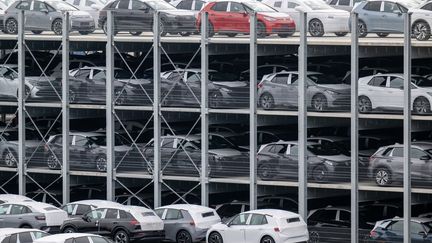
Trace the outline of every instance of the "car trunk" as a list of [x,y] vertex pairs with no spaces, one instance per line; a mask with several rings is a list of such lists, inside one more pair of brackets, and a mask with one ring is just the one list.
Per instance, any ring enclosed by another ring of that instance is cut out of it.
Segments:
[[307,230],[306,226],[305,225],[299,217],[295,217],[291,218],[282,218],[277,220],[280,230],[281,234],[288,235],[294,238],[295,237],[300,237],[305,235]]
[[207,229],[216,224],[221,222],[221,220],[217,213],[213,211],[207,211],[203,212],[199,212],[193,213],[194,222],[196,227],[202,229]]
[[62,210],[57,210],[59,209],[53,210],[47,209],[44,213],[46,220],[47,227],[48,226],[59,226],[63,224],[63,220],[64,221],[68,219],[68,216],[66,212]]

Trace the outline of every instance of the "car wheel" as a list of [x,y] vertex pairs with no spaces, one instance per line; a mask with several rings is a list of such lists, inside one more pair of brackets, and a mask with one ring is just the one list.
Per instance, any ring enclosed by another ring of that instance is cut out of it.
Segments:
[[273,96],[268,93],[264,93],[260,98],[259,102],[261,107],[266,110],[268,109],[272,109],[274,106],[275,105]]
[[215,35],[214,28],[213,24],[211,23],[209,23],[208,26],[208,37],[213,37]]
[[311,231],[309,234],[309,241],[307,242],[312,243],[318,243],[320,242],[320,238],[319,233],[315,231]]
[[226,35],[229,37],[233,38],[234,37],[238,34],[236,33],[227,33]]
[[57,19],[53,21],[52,27],[52,31],[57,35],[62,35],[62,21],[61,19]]
[[221,106],[221,102],[222,98],[221,94],[218,92],[214,92],[210,94],[209,95],[209,107],[212,108],[217,108]]
[[286,38],[290,36],[289,34],[279,34],[277,35],[281,38]]
[[367,113],[372,111],[372,104],[369,98],[365,97],[366,96],[362,96],[359,98],[358,105],[358,109],[360,113]]
[[261,240],[260,243],[275,243],[275,241],[272,237],[268,236],[264,236]]
[[142,32],[138,31],[130,31],[129,33],[134,36],[138,36],[142,34]]
[[93,32],[89,31],[79,31],[79,34],[83,35],[87,35]]
[[320,20],[316,19],[312,19],[309,23],[309,33],[314,37],[321,37],[323,36],[325,32],[324,33],[324,28],[323,24]]
[[221,234],[217,232],[214,232],[210,233],[210,234],[208,238],[208,242],[211,243],[223,243],[223,239],[221,235],[219,235]]
[[28,229],[32,229],[33,228],[29,225],[25,224],[25,225],[20,226],[20,228]]
[[375,181],[377,185],[381,186],[385,186],[391,184],[391,175],[390,171],[386,168],[379,168],[375,170]]
[[328,176],[328,172],[324,165],[319,165],[315,167],[312,172],[312,177],[315,182],[324,182],[326,181]]
[[69,103],[75,103],[75,102],[77,99],[77,95],[75,91],[71,89],[70,91],[69,89]]
[[257,24],[256,31],[257,37],[260,38],[265,38],[267,34],[266,32],[266,28],[264,23],[259,21]]
[[122,90],[116,90],[115,93],[115,101],[116,105],[122,105],[126,103],[126,95],[127,95],[126,91],[122,92]]
[[358,33],[360,38],[366,37],[368,33],[367,31],[367,27],[365,23],[363,21],[359,20],[358,23]]
[[35,34],[40,34],[44,31],[33,30],[32,33]]
[[12,152],[10,151],[8,151],[4,153],[3,158],[4,156],[5,165],[8,167],[16,167],[17,163],[17,156]]
[[345,32],[336,32],[335,35],[339,37],[342,37],[347,35],[349,33]]
[[170,105],[170,101],[169,92],[167,90],[163,90],[163,92],[162,90],[160,95],[161,105],[163,106],[168,106]]
[[276,174],[276,173],[275,169],[271,166],[267,164],[263,164],[257,168],[257,173],[260,179],[265,180],[269,180],[274,178]]
[[324,111],[326,110],[328,105],[327,100],[325,96],[321,94],[317,94],[319,95],[315,95],[312,99],[312,104],[311,104],[314,111]]
[[388,36],[389,34],[390,33],[385,33],[379,32],[381,33],[376,33],[378,37],[383,38]]
[[129,240],[129,235],[123,230],[118,230],[114,235],[114,242],[117,243],[129,243],[130,239]]
[[412,28],[412,34],[417,40],[421,41],[425,41],[429,39],[431,35],[431,29],[429,25],[425,22],[421,21],[419,21],[415,23]]
[[420,114],[426,114],[431,112],[431,107],[430,103],[427,99],[423,97],[419,97],[414,101],[413,108],[415,112],[415,113]]
[[184,32],[180,32],[180,35],[184,37],[190,36],[191,34],[191,32],[187,32],[183,31]]
[[191,243],[193,242],[190,233],[184,230],[181,230],[181,231],[177,233],[176,240],[177,243]]
[[166,27],[165,29],[166,24],[162,21],[161,22],[160,20],[159,25],[160,36],[166,36],[167,34]]
[[47,160],[47,164],[48,168],[52,170],[57,169],[58,169],[59,165],[59,161],[57,160],[56,156],[55,156],[51,154],[48,158]]
[[96,163],[96,169],[101,172],[106,172],[107,168],[107,159],[103,156],[99,156],[98,158],[97,156]]
[[72,227],[66,227],[63,229],[63,233],[76,233],[76,230]]
[[6,24],[5,29],[6,33],[11,34],[17,34],[18,32],[18,24],[17,20],[16,20],[12,18],[6,21]]

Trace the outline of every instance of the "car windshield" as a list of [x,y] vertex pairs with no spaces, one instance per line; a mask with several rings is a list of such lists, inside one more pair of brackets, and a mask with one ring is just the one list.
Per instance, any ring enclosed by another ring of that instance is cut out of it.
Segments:
[[209,72],[209,80],[212,81],[236,81],[237,79],[236,75],[234,74],[219,72]]
[[5,67],[1,67],[0,70],[0,77],[8,77],[12,79],[14,79],[18,78],[18,74],[12,69],[7,68]]
[[427,232],[430,233],[432,232],[432,221],[427,221],[429,222],[424,222],[423,225],[424,225]]
[[6,131],[2,133],[0,133],[0,137],[1,137],[7,141],[18,141],[18,131]]
[[342,154],[340,150],[337,147],[329,145],[323,146],[325,145],[318,144],[314,144],[312,145],[308,145],[308,151],[315,155],[328,156],[338,155]]
[[115,69],[114,72],[114,77],[117,79],[128,79],[132,78],[132,73],[130,73],[130,72],[123,69]]
[[264,4],[260,2],[255,1],[251,1],[249,2],[245,2],[244,4],[251,10],[255,12],[275,12],[277,11],[267,5]]
[[324,85],[329,84],[340,84],[342,83],[341,80],[337,79],[336,77],[332,75],[316,74],[309,74],[308,76],[309,80],[310,80],[316,84],[320,84]]
[[[99,146],[106,146],[107,140],[106,141],[106,136],[102,135],[98,136],[92,136],[88,138],[95,144]],[[128,142],[126,139],[119,135],[116,135],[115,138],[115,146],[120,146],[128,144]]]
[[231,148],[235,148],[235,147],[231,142],[224,138],[220,136],[215,135],[211,135],[211,139],[209,139],[209,149],[222,149]]
[[64,11],[75,11],[79,10],[75,7],[65,2],[61,1],[46,1],[46,3],[47,3],[53,7],[57,10]]
[[432,87],[432,80],[430,80],[426,78],[418,76],[414,77],[412,77],[412,80],[411,78],[413,84],[417,85],[419,87]]
[[148,1],[144,2],[147,3],[152,9],[157,10],[176,10],[176,8],[168,3],[164,1]]
[[320,0],[303,0],[304,3],[313,10],[320,10],[329,9],[333,9],[332,7],[325,3],[327,2]]

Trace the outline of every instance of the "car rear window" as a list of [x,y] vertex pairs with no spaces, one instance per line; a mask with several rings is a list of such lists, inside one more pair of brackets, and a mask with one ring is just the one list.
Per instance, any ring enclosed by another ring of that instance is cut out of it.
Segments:
[[141,213],[141,215],[145,217],[156,216],[153,212],[145,212]]
[[203,213],[201,214],[203,218],[214,216],[214,212],[205,212],[207,213]]
[[289,218],[288,220],[287,218],[287,223],[289,223],[300,222],[300,218]]

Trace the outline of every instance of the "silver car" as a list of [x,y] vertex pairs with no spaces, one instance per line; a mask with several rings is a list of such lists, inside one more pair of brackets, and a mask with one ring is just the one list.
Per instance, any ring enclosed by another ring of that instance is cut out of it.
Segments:
[[33,243],[34,240],[44,237],[49,235],[49,234],[43,231],[35,229],[30,229],[8,228],[2,228],[4,229],[0,229],[0,242],[4,243],[8,242],[9,243]]
[[[328,109],[340,109],[347,110],[350,104],[350,86],[331,76],[316,72],[308,72],[307,77],[307,106],[312,108],[315,111],[324,111]],[[271,109],[277,106],[298,106],[298,72],[291,72],[284,71],[264,76],[262,80],[258,85],[258,89],[259,105],[265,109]]]
[[89,13],[81,11],[66,2],[58,0],[21,0],[13,3],[5,12],[4,21],[5,19],[5,32],[11,34],[17,34],[18,30],[18,16],[20,11],[25,10],[25,29],[31,31],[36,34],[40,34],[44,31],[52,31],[57,35],[62,35],[62,24],[63,12],[67,11],[70,12],[71,31],[77,31],[81,34],[87,34],[92,33],[95,29],[95,21]]

